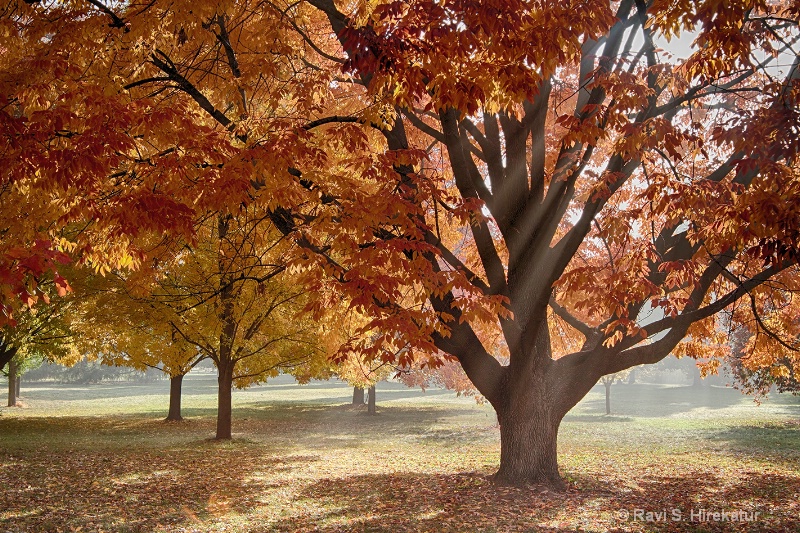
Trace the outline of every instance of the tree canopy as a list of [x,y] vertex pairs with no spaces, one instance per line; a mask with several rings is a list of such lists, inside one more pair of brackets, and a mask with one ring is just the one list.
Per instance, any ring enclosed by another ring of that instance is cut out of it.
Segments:
[[[291,245],[286,270],[315,297],[306,308],[318,319],[342,300],[368,319],[359,340],[344,348],[384,362],[438,366],[444,359],[457,359],[477,390],[495,407],[501,423],[502,454],[498,480],[560,486],[555,445],[560,420],[601,377],[684,350],[724,356],[727,344],[719,336],[727,324],[745,324],[785,346],[794,361],[797,322],[761,317],[791,305],[798,287],[797,264],[800,235],[800,183],[797,166],[800,4],[757,0],[678,2],[636,0],[335,2],[331,0],[113,3],[5,2],[2,19],[3,49],[0,70],[4,232],[1,280],[7,317],[37,294],[36,280],[49,270],[64,291],[57,264],[71,259],[99,270],[142,265],[148,255],[139,237],[152,231],[193,239],[197,213],[218,212],[221,221],[257,204]],[[674,57],[663,48],[676,37],[693,41],[687,58]],[[555,316],[573,348],[560,353],[547,316]],[[786,361],[759,359],[781,373]],[[509,353],[506,362],[494,357],[496,343]]]

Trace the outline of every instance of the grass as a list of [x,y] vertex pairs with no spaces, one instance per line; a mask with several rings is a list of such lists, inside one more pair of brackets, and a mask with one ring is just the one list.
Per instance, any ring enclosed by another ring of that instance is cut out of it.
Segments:
[[[614,414],[605,417],[603,389],[596,388],[567,416],[561,428],[559,445],[561,469],[571,488],[565,495],[496,486],[489,480],[499,461],[499,433],[492,409],[443,390],[416,391],[389,382],[378,385],[378,417],[347,407],[352,389],[334,381],[298,386],[285,377],[260,387],[234,393],[234,440],[213,442],[216,400],[214,377],[198,373],[184,380],[184,423],[164,423],[169,383],[145,385],[116,384],[80,387],[46,384],[23,386],[24,408],[2,408],[0,425],[0,532],[97,531],[130,532],[219,532],[252,533],[272,531],[369,532],[423,531],[544,532],[591,531],[800,531],[800,401],[783,394],[759,406],[731,389],[615,384],[612,398]],[[722,521],[708,513],[742,511],[753,521]]]

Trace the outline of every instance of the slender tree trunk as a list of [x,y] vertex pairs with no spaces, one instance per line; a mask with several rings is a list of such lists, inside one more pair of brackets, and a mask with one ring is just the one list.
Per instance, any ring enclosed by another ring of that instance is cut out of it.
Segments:
[[354,387],[353,391],[352,406],[362,406],[365,402],[365,392],[363,388],[358,387]]
[[11,407],[17,406],[17,366],[16,362],[12,359],[8,364],[9,365],[8,374],[8,406]]
[[368,398],[368,414],[372,415],[376,415],[376,387],[374,384],[369,387]]
[[12,359],[18,351],[16,347],[10,346],[4,343],[0,342],[0,370],[2,370]]
[[231,439],[232,435],[232,394],[233,370],[234,364],[231,362],[224,362],[218,366],[218,411],[217,418],[216,439]]
[[605,389],[605,399],[606,415],[611,415],[611,405],[610,401],[611,395],[611,388],[612,382],[608,381],[603,382]]
[[634,384],[636,381],[637,369],[633,368],[635,369],[632,369],[628,377],[627,384]]
[[180,375],[172,376],[170,378],[170,389],[169,408],[168,415],[166,419],[168,421],[179,421],[183,420],[181,413],[181,404],[182,382],[185,374]]
[[233,376],[236,362],[233,358],[234,345],[237,325],[234,313],[234,305],[236,297],[229,273],[230,267],[222,246],[227,236],[231,215],[218,215],[218,236],[220,244],[218,259],[218,271],[220,275],[219,309],[218,316],[222,324],[222,330],[220,334],[218,358],[216,360],[218,372],[218,406],[216,439],[232,439],[232,396]]

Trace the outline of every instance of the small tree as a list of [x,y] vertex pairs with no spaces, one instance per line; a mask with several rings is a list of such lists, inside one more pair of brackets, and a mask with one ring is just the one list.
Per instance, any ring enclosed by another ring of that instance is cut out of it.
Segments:
[[20,392],[22,375],[26,370],[38,366],[44,361],[56,362],[67,365],[72,365],[80,359],[80,355],[74,343],[73,325],[75,317],[68,313],[72,305],[71,301],[60,299],[51,303],[48,301],[37,306],[17,313],[16,324],[0,327],[0,351],[8,357],[3,372],[8,378],[8,406],[16,406]]
[[606,375],[601,377],[600,382],[604,385],[605,393],[605,415],[611,415],[611,386],[616,382],[624,382],[629,376],[632,369],[628,369],[617,373]]

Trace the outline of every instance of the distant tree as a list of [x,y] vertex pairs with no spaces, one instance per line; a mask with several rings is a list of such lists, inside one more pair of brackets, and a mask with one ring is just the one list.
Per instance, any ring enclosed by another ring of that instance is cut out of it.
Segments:
[[601,377],[600,382],[604,385],[605,393],[605,415],[611,415],[611,387],[614,383],[626,381],[630,375],[631,369],[623,371]]
[[[168,245],[160,263],[147,272],[141,272],[131,279],[132,283],[146,283],[140,292],[163,324],[145,350],[127,352],[127,356],[142,362],[155,355],[172,376],[181,376],[203,358],[212,359],[218,371],[218,413],[216,437],[223,440],[231,437],[231,393],[233,387],[243,388],[275,376],[281,372],[290,373],[301,381],[329,374],[329,347],[325,326],[300,314],[312,298],[304,288],[293,283],[287,272],[286,240],[274,228],[263,208],[255,205],[238,207],[233,213],[218,213],[199,221],[194,243],[173,243]],[[152,335],[153,327],[148,325],[147,335]]]
[[169,408],[166,421],[182,421],[181,406],[181,393],[183,380],[186,374],[208,356],[178,335],[173,323],[177,318],[172,308],[160,301],[158,295],[146,294],[141,286],[129,286],[125,277],[119,272],[113,272],[101,278],[95,276],[83,291],[84,297],[80,306],[85,344],[103,364],[127,367],[142,371],[153,369],[162,372],[170,378]]
[[80,359],[80,354],[76,346],[74,333],[72,328],[75,317],[71,315],[72,302],[61,299],[46,303],[41,303],[34,308],[17,312],[15,326],[7,325],[0,328],[0,351],[6,356],[5,373],[9,378],[8,395],[8,406],[15,406],[20,392],[22,374],[27,370],[47,361],[69,365],[74,364]]

